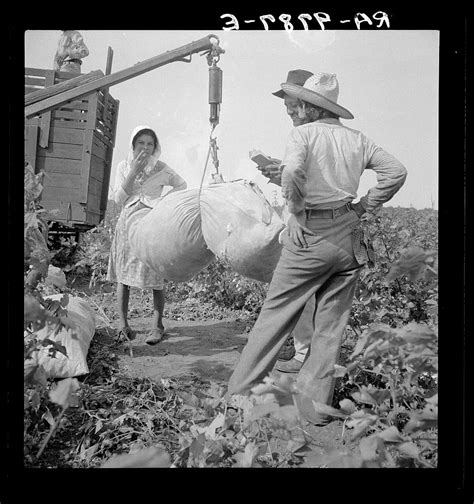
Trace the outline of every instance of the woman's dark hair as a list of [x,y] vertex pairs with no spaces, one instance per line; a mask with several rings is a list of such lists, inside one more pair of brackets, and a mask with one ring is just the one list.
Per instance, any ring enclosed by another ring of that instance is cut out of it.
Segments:
[[132,145],[133,149],[135,149],[135,145],[137,140],[139,136],[146,134],[152,137],[155,145],[153,153],[157,152],[156,151],[160,146],[158,138],[155,132],[152,130],[148,128],[144,128],[144,129],[139,130],[134,136],[132,140]]

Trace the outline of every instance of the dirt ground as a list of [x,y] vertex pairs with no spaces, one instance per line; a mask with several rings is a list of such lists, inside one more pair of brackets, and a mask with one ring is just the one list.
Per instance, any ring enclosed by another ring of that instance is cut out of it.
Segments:
[[[148,345],[144,341],[152,323],[152,316],[130,315],[129,323],[136,333],[136,338],[130,343],[133,357],[130,353],[130,346],[126,343],[121,346],[122,350],[118,355],[118,364],[129,376],[146,377],[158,382],[163,378],[183,378],[187,376],[196,376],[203,380],[210,380],[226,385],[239,359],[241,352],[247,341],[249,324],[235,317],[205,320],[174,320],[165,318],[164,322],[166,334],[163,340],[155,345]],[[307,424],[306,429],[320,449],[321,454],[325,447],[353,452],[355,446],[344,433],[342,421],[335,421],[324,427],[314,427]],[[173,312],[173,305],[169,307]]]
[[227,382],[239,358],[240,353],[246,342],[248,335],[245,331],[245,325],[232,319],[199,321],[181,320],[164,320],[166,332],[164,339],[156,345],[148,345],[144,341],[151,324],[151,317],[132,317],[129,322],[136,332],[137,338],[131,342],[134,357],[130,356],[128,345],[123,345],[124,353],[119,356],[119,362],[121,367],[133,376],[148,377],[156,382],[163,378],[181,377],[194,374],[205,380]]

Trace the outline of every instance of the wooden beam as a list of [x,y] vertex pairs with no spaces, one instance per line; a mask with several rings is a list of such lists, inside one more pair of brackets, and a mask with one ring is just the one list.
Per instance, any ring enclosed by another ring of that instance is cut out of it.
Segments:
[[[111,47],[109,45],[108,49],[107,58],[106,64],[105,75],[111,75],[113,56],[113,51]],[[108,89],[107,87],[106,92]]]
[[214,46],[211,41],[211,37],[218,38],[212,34],[199,40],[138,63],[133,66],[106,76],[100,78],[92,82],[81,85],[57,95],[25,107],[25,117],[29,117],[57,107],[66,102],[75,99],[88,95],[102,88],[107,88],[138,76],[142,74],[174,61],[182,61],[185,56],[189,56],[197,52],[209,50]]
[[104,75],[100,69],[92,72],[69,79],[54,85],[49,86],[27,94],[24,99],[25,103],[25,107],[41,101],[52,96],[54,96],[67,90],[72,89],[82,84],[96,80]]
[[[105,75],[110,75],[111,73],[113,57],[113,51],[111,47],[109,45],[108,49],[106,65]],[[107,111],[106,111],[109,93],[109,91],[107,87],[104,91],[104,107],[102,113],[102,119],[104,120]]]

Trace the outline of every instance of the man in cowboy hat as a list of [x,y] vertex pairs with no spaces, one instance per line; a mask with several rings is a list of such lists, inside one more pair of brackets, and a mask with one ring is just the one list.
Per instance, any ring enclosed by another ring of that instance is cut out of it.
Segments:
[[[229,382],[227,396],[246,393],[265,378],[274,366],[280,349],[295,326],[307,302],[315,295],[317,305],[314,316],[314,331],[307,357],[294,383],[296,404],[302,417],[313,424],[323,425],[331,419],[315,409],[314,403],[331,404],[334,387],[333,370],[338,358],[343,335],[350,313],[356,284],[362,266],[370,260],[359,218],[366,212],[373,212],[392,197],[403,185],[407,172],[399,161],[357,130],[347,128],[339,119],[353,119],[352,113],[338,103],[339,85],[335,74],[319,73],[309,77],[303,85],[285,82],[280,88],[296,102],[295,114],[306,122],[291,130],[282,163],[281,186],[290,214],[285,232],[281,234],[282,251],[260,313]],[[358,185],[364,169],[373,169],[377,176],[377,184],[356,204],[351,203],[357,196]]]
[[[311,340],[314,331],[313,324],[315,306],[315,297],[313,296],[307,303],[294,329],[291,334],[293,338],[294,351],[292,357],[285,359],[281,352],[275,368],[279,371],[286,373],[293,373],[298,372],[301,368],[305,359]],[[305,123],[308,119],[300,118],[296,112],[297,108],[297,100],[280,89],[278,91],[271,93],[275,96],[282,99],[288,115],[295,127]],[[262,174],[275,184],[281,186],[281,160],[272,157],[273,163],[258,167]],[[288,72],[286,83],[290,83],[299,85],[303,85],[307,79],[314,74],[309,71],[301,69],[296,69]]]

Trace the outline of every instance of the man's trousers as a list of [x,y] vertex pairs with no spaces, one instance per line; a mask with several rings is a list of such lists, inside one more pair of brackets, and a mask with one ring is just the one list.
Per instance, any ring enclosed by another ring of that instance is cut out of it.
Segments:
[[[277,360],[279,352],[297,323],[310,297],[315,296],[314,329],[309,352],[296,380],[297,388],[312,400],[327,404],[331,403],[334,387],[333,371],[338,359],[344,331],[349,318],[357,280],[363,263],[355,257],[352,230],[359,226],[359,219],[354,211],[350,211],[337,218],[307,218],[306,225],[315,235],[304,234],[309,247],[303,248],[295,245],[285,231],[282,235],[282,252],[267,293],[263,306],[238,363],[229,381],[228,394],[245,393],[269,374]],[[304,410],[311,409],[311,400],[305,405],[298,405]],[[305,416],[311,416],[309,410]]]

